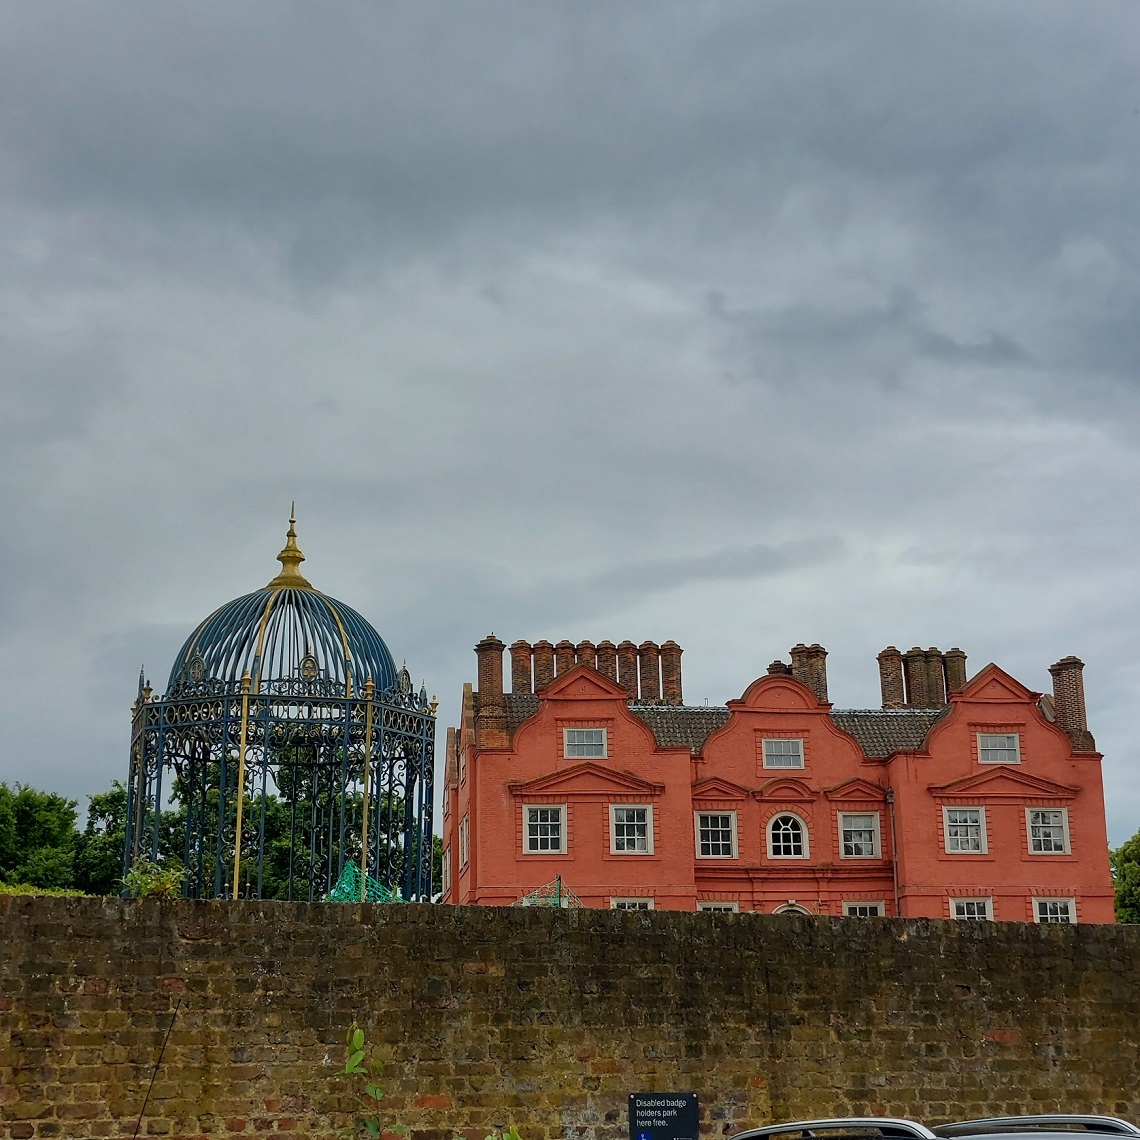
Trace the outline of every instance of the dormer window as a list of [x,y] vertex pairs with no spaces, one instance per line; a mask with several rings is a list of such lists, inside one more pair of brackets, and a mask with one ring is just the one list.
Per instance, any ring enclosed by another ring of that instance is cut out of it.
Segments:
[[804,763],[803,740],[798,738],[764,738],[762,743],[763,747],[763,767],[768,768],[803,769]]
[[606,728],[564,728],[564,755],[566,759],[606,758],[608,754],[608,743]]
[[1016,764],[1020,762],[1019,737],[1017,733],[979,733],[977,737],[979,762],[985,764]]

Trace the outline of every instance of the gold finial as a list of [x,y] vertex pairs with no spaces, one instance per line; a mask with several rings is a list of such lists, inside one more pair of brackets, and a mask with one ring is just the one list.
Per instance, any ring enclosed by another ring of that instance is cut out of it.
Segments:
[[267,588],[312,589],[311,583],[300,573],[299,566],[306,559],[296,544],[295,517],[295,501],[291,506],[289,525],[285,546],[277,556],[282,565],[282,571],[268,583]]
[[432,716],[435,718],[439,703],[436,695],[433,694],[430,704],[430,711]]

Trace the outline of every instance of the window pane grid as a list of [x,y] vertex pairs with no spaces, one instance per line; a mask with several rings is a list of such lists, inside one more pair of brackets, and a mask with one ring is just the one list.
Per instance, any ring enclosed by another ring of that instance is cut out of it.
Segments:
[[606,730],[602,728],[568,729],[564,729],[564,749],[566,758],[605,758],[607,753],[606,746]]
[[983,763],[1019,763],[1018,734],[979,734],[978,740],[979,752],[979,761]]
[[699,814],[699,850],[701,856],[710,856],[733,857],[733,846],[732,815],[726,814]]
[[803,829],[800,821],[792,816],[779,816],[772,823],[770,832],[771,854],[778,857],[804,857]]
[[951,852],[966,853],[983,853],[981,814],[980,809],[947,809],[946,816],[947,850]]
[[648,809],[641,807],[624,808],[617,807],[613,809],[614,847],[615,852],[626,852],[649,853],[649,832]]
[[1030,812],[1030,830],[1031,850],[1035,853],[1066,853],[1064,812],[1060,810],[1035,810]]
[[1038,923],[1072,924],[1072,908],[1069,900],[1052,900],[1038,899],[1036,903],[1036,915]]
[[845,905],[845,913],[848,916],[859,917],[881,917],[881,909],[879,904],[875,903],[854,903]]
[[985,899],[955,899],[953,902],[955,918],[960,920],[981,921],[990,919],[989,900]]
[[768,768],[800,768],[804,767],[802,739],[764,739],[762,743],[763,750],[764,766]]
[[877,855],[875,838],[876,832],[874,815],[843,815],[842,837],[843,855],[847,857],[873,857]]
[[562,852],[562,810],[559,806],[551,808],[528,808],[527,833],[527,850],[533,852]]

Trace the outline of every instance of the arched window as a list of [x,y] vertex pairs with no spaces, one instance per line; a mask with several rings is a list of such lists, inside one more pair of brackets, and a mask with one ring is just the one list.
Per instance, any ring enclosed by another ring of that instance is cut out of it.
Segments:
[[808,843],[807,830],[802,820],[796,815],[789,813],[782,813],[772,818],[768,825],[768,853],[770,858],[808,858]]
[[773,914],[797,914],[810,916],[812,912],[800,904],[790,901],[789,902],[778,906],[774,909]]

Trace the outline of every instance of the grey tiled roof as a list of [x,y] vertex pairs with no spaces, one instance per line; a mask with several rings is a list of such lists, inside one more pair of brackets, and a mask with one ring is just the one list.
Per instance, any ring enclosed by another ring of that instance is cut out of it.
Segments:
[[830,716],[835,725],[855,738],[869,757],[885,757],[894,752],[920,750],[930,727],[946,713],[947,707],[930,709],[898,709],[832,710]]
[[721,707],[660,706],[630,705],[630,711],[647,724],[653,732],[659,746],[666,747],[688,746],[695,754],[700,751],[709,735],[727,722],[729,715],[727,708]]
[[[946,708],[930,709],[896,709],[832,710],[830,716],[836,727],[854,737],[868,757],[885,757],[894,752],[920,749],[931,726],[946,713]],[[631,704],[630,711],[650,727],[660,747],[687,747],[699,754],[709,735],[728,721],[729,713],[725,707],[647,705]],[[503,694],[510,734],[538,710],[539,700],[535,694]]]

